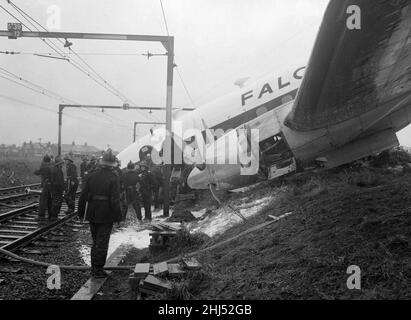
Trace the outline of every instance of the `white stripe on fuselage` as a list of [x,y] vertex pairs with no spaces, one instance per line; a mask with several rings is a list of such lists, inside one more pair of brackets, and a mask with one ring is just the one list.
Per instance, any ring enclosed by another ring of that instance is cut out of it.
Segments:
[[[298,67],[282,76],[272,76],[253,85],[242,88],[240,92],[237,91],[199,107],[195,110],[184,115],[173,121],[180,121],[181,123],[184,140],[190,137],[183,133],[194,128],[205,131],[204,124],[211,128],[219,129],[219,125],[233,118],[240,116],[244,113],[259,107],[281,96],[298,89],[303,77],[305,67]],[[129,161],[135,162],[139,161],[139,152],[142,147],[149,144],[159,150],[165,138],[165,127],[163,126],[153,130],[153,134],[149,134],[139,139],[121,152],[118,156],[121,161],[123,167],[125,167]],[[256,117],[268,111],[263,107],[252,116]],[[248,119],[244,119],[244,124]]]

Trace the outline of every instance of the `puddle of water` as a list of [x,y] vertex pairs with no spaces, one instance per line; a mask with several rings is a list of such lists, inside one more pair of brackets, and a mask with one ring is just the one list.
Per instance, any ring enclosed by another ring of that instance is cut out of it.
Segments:
[[[224,232],[228,229],[242,222],[242,219],[237,215],[229,208],[226,206],[222,206],[224,207],[219,208],[215,213],[209,216],[202,220],[193,222],[187,225],[188,229],[192,232],[201,232],[206,234],[211,237],[218,235]],[[245,218],[249,218],[253,216],[259,212],[262,208],[268,204],[272,197],[263,197],[265,198],[258,199],[248,203],[244,203],[239,206],[234,206]],[[197,213],[203,213],[204,214],[206,210],[202,212],[203,210]]]
[[204,215],[207,211],[206,207],[205,209],[203,209],[199,211],[191,211],[191,212],[195,218],[198,218]]
[[87,266],[91,266],[91,261],[90,252],[91,248],[89,246],[85,245],[80,245],[79,250],[80,257],[81,257],[83,261]]
[[[134,218],[127,221],[127,226],[115,229],[115,231],[111,234],[110,239],[107,257],[108,257],[121,245],[128,245],[135,248],[140,249],[148,248],[150,242],[150,238],[149,234],[150,230],[150,223],[144,223],[140,224]],[[79,248],[79,253],[84,263],[90,266],[91,264],[90,252],[91,250],[90,246],[82,244]],[[157,210],[152,212],[153,222],[163,221],[168,218],[162,217],[163,211],[161,210]],[[128,212],[128,217],[134,217],[134,212]],[[143,218],[144,216],[144,209],[143,211]]]
[[[127,221],[128,225],[117,229],[111,234],[108,252],[108,256],[113,252],[121,245],[129,245],[134,248],[141,249],[148,248],[150,241],[150,224],[146,223],[140,224],[136,220]],[[211,237],[218,235],[224,232],[228,229],[242,222],[242,219],[237,215],[227,206],[223,206],[216,210],[214,214],[206,217],[202,220],[191,222],[186,225],[190,232],[202,232]],[[246,203],[248,197],[238,200],[242,204],[233,206],[246,218],[249,218],[255,215],[265,206],[266,206],[272,198],[269,196]],[[80,256],[87,265],[90,265],[90,245],[80,245],[79,250]],[[152,212],[153,222],[158,222],[166,220],[162,215],[162,210],[158,210]],[[197,218],[201,217],[207,212],[207,208],[199,211],[192,211],[192,214]],[[134,212],[129,212],[128,215],[134,217]],[[172,212],[170,209],[170,217]]]

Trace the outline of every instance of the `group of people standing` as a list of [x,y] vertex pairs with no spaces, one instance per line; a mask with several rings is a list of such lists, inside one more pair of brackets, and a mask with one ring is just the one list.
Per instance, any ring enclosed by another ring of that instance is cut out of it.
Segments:
[[[142,222],[142,206],[144,210],[144,221],[151,221],[152,217],[151,206],[154,193],[155,208],[159,206],[159,193],[158,189],[160,184],[155,174],[150,173],[150,166],[156,171],[152,162],[148,159],[135,163],[130,162],[125,170],[121,170],[119,161],[110,149],[104,152],[100,160],[94,156],[89,160],[85,157],[80,165],[81,187],[81,193],[78,205],[78,216],[81,221],[85,220],[89,221],[93,244],[91,250],[92,277],[107,277],[104,269],[111,232],[114,224],[125,220],[129,206],[132,205],[138,220]],[[55,220],[60,212],[62,201],[66,200],[68,208],[67,214],[75,211],[75,197],[79,182],[77,175],[77,169],[72,158],[69,154],[63,159],[58,156],[53,163],[49,157],[45,156],[40,169],[35,172],[42,177],[42,185],[43,189],[40,200],[39,211],[39,217],[44,219],[47,208],[50,220]],[[66,166],[66,182],[62,170],[64,161]]]
[[[75,198],[79,183],[77,175],[77,169],[74,163],[73,157],[70,155],[65,156],[63,161],[62,156],[58,156],[53,160],[50,156],[45,155],[39,169],[33,173],[41,176],[41,183],[42,191],[40,197],[38,212],[38,219],[42,220],[46,219],[46,210],[48,213],[48,218],[51,222],[57,220],[63,201],[66,201],[68,208],[66,215],[75,211]],[[65,163],[67,180],[64,179],[63,167]]]
[[144,160],[136,164],[132,163],[133,162],[128,163],[126,171],[122,175],[122,182],[124,186],[125,195],[126,195],[127,206],[132,205],[138,220],[142,222],[142,216],[141,207],[144,207],[145,216],[144,220],[151,221],[152,217],[151,209],[153,193],[154,181],[153,177],[149,171],[149,163]]

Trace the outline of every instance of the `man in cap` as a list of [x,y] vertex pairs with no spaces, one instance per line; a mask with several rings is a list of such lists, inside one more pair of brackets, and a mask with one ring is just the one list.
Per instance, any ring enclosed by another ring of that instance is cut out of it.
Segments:
[[116,156],[116,165],[114,168],[115,173],[118,175],[120,183],[120,201],[122,213],[122,214],[125,219],[128,209],[128,207],[126,194],[126,190],[123,177],[123,172],[121,169],[121,162]]
[[52,210],[51,184],[52,172],[51,158],[47,155],[45,155],[41,164],[40,168],[33,173],[41,176],[41,184],[42,190],[39,201],[38,216],[39,220],[45,219],[45,215],[46,207],[50,217]]
[[69,209],[66,212],[66,214],[69,214],[75,211],[75,198],[79,183],[77,175],[77,168],[73,160],[72,155],[68,154],[64,159],[66,162],[66,177],[67,175],[66,187],[65,200]]
[[96,156],[94,155],[93,154],[90,160],[90,161],[87,166],[86,175],[90,173],[96,169],[97,167],[98,160]]
[[80,165],[80,176],[83,181],[84,179],[87,171],[88,161],[87,156],[83,156],[82,159],[82,161]]
[[51,182],[52,207],[52,211],[49,215],[49,221],[53,221],[57,220],[59,212],[60,212],[61,206],[63,199],[63,195],[65,187],[63,171],[62,170],[62,166],[64,162],[60,156],[56,156],[54,166],[52,169]]
[[113,169],[116,165],[116,159],[110,149],[104,153],[99,167],[88,175],[83,188],[79,201],[78,213],[80,220],[87,219],[90,223],[90,230],[92,235],[93,243],[91,250],[91,254],[92,276],[98,278],[107,277],[107,273],[103,269],[106,261],[107,253],[111,231],[114,223],[122,221],[122,215],[120,205],[120,191],[119,178]]
[[140,187],[138,174],[135,170],[135,165],[130,161],[127,166],[126,172],[123,175],[123,181],[126,192],[127,208],[131,204],[136,214],[138,220],[141,221],[142,219],[140,203],[141,201],[139,191],[138,191]]
[[161,205],[160,203],[161,201],[160,196],[162,192],[163,180],[163,172],[162,167],[163,166],[159,165],[152,164],[150,171],[152,179],[153,184],[152,185],[152,189],[154,197],[153,196],[154,203],[154,207],[155,209],[159,209]]
[[149,167],[147,162],[144,160],[140,162],[140,167],[141,173],[139,174],[140,184],[140,192],[145,212],[145,219],[143,220],[150,221],[152,220],[151,211],[152,189],[153,183],[151,175],[149,171]]

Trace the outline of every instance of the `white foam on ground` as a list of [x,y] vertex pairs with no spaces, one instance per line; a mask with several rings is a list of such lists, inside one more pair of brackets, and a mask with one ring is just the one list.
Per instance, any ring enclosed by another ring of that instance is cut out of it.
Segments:
[[[225,205],[216,210],[216,212],[206,217],[202,220],[193,222],[188,224],[187,226],[190,232],[201,232],[206,234],[211,237],[218,235],[224,232],[228,229],[244,221],[227,206]],[[235,209],[239,211],[241,215],[245,217],[246,219],[251,217],[258,213],[261,209],[267,205],[272,198],[270,196],[259,199],[246,203],[244,197],[244,202],[240,205],[232,205]]]
[[[116,228],[114,232],[111,234],[110,239],[107,257],[108,257],[121,245],[128,245],[135,248],[140,249],[148,248],[150,241],[150,223],[139,223],[134,220],[129,222],[129,225],[124,227]],[[86,265],[91,266],[91,260],[90,255],[91,249],[89,245],[85,245],[81,244],[79,248],[79,253],[82,259]],[[163,221],[168,218],[162,217],[163,211],[161,210],[152,211],[153,222],[157,221]],[[127,216],[134,216],[135,213],[129,211]],[[143,218],[144,216],[144,209],[143,212]]]

